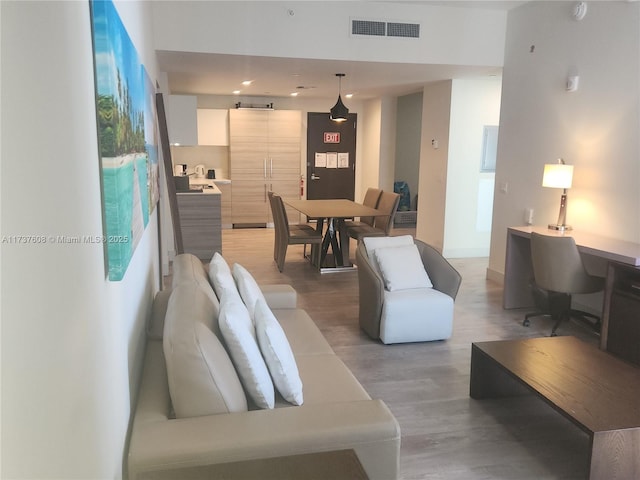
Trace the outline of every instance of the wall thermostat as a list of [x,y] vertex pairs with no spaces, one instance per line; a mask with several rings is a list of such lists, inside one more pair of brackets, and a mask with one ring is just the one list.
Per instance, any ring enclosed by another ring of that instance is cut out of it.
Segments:
[[585,16],[587,12],[587,4],[584,2],[578,2],[573,6],[572,15],[575,20],[579,21],[583,19]]
[[578,90],[579,82],[579,76],[577,75],[572,75],[567,77],[566,86],[566,91],[569,92],[574,92]]

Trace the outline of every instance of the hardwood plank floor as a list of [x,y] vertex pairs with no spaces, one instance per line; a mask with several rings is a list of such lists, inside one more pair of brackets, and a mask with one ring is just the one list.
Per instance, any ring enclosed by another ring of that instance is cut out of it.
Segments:
[[[293,285],[298,292],[299,306],[307,310],[335,350],[373,398],[380,398],[388,405],[398,420],[402,429],[401,471],[403,479],[454,479],[582,479],[588,477],[588,436],[537,398],[531,397],[476,401],[469,397],[469,377],[471,342],[547,336],[553,326],[549,319],[534,318],[528,328],[521,325],[525,311],[503,310],[501,306],[502,287],[485,279],[488,258],[456,259],[450,261],[464,278],[455,305],[453,337],[447,341],[386,346],[367,337],[358,327],[358,295],[357,272],[319,274],[302,257],[302,246],[289,246],[283,274],[279,272],[273,260],[273,229],[223,230],[223,253],[229,264],[237,262],[244,266],[263,284],[286,283]],[[567,323],[558,328],[558,335],[572,334],[597,345],[598,339],[578,325]],[[353,259],[356,245],[352,243],[351,250]],[[396,230],[394,234],[413,232]]]

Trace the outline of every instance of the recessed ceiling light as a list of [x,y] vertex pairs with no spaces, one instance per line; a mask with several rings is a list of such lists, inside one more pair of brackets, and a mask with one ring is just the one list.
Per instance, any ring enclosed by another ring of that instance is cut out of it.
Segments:
[[293,92],[289,94],[291,95],[289,96],[294,96],[292,97],[298,96],[298,92]]
[[247,86],[251,85],[252,83],[252,81],[250,80],[246,80],[242,82],[242,85]]
[[238,94],[242,93],[241,92],[240,90],[234,90],[232,93],[237,95]]
[[349,93],[350,94],[345,94],[345,97],[348,98],[352,98],[353,96],[353,94]]

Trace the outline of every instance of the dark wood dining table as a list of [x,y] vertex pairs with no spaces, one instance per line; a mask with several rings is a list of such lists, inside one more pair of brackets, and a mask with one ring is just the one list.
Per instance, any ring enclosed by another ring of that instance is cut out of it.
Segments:
[[[344,220],[356,217],[371,216],[385,216],[389,214],[347,199],[324,199],[312,200],[283,198],[284,203],[297,210],[309,218],[317,221],[316,229],[322,233],[326,222],[327,228],[324,234],[320,259],[320,265],[316,265],[321,273],[348,271],[354,268],[349,259],[349,237],[346,231]],[[331,262],[329,262],[328,252],[330,247],[332,252]]]

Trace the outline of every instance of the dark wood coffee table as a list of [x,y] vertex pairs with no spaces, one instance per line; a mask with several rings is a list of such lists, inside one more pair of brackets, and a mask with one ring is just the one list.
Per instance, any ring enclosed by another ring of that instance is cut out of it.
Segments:
[[593,480],[640,479],[640,369],[573,337],[546,337],[531,339],[474,343],[472,347],[470,393],[473,399],[506,397],[534,393],[590,435],[591,443],[589,478]]

